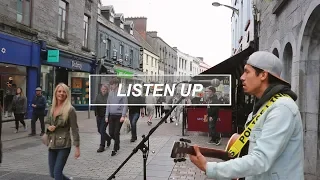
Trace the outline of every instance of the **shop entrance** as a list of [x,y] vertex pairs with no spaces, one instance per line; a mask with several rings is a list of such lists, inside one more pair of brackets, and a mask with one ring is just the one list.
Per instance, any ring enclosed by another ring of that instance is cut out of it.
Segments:
[[59,83],[63,83],[67,85],[68,85],[68,70],[67,70],[64,68],[56,68],[56,77],[55,86],[59,84]]

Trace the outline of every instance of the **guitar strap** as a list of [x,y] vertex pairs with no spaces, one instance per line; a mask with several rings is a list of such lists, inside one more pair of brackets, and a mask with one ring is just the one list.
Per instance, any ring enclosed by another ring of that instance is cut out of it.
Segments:
[[246,144],[251,133],[251,131],[261,115],[278,99],[282,97],[288,97],[292,98],[290,96],[286,94],[278,93],[279,94],[275,94],[263,107],[252,120],[232,146],[230,148],[228,151],[232,157],[236,157],[241,151],[242,149],[245,145]]

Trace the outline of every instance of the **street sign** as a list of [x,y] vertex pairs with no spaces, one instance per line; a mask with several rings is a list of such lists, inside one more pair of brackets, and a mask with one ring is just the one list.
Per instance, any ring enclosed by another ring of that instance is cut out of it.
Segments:
[[59,50],[48,50],[47,62],[59,62]]

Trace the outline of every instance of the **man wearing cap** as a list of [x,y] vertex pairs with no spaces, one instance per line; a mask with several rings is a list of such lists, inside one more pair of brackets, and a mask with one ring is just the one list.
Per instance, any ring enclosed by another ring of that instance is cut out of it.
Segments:
[[41,126],[41,132],[40,136],[42,136],[45,132],[44,116],[45,116],[46,101],[45,97],[42,94],[42,89],[39,87],[37,87],[36,90],[36,94],[33,99],[32,102],[31,106],[33,107],[33,110],[31,122],[31,132],[28,136],[32,136],[36,135],[36,122],[39,118]]
[[[282,180],[286,179],[295,180],[304,180],[304,160],[303,137],[303,129],[301,117],[298,107],[295,102],[297,95],[291,89],[291,85],[280,77],[282,70],[282,65],[281,60],[271,53],[262,51],[259,51],[252,54],[249,58],[244,68],[244,72],[241,78],[244,91],[245,92],[256,97],[253,110],[250,114],[246,123],[246,128],[255,118],[256,120],[248,139],[249,145],[248,154],[242,157],[223,162],[207,162],[205,158],[201,153],[198,146],[194,147],[197,156],[190,155],[191,161],[200,169],[205,172],[208,177],[213,179],[220,180],[245,177],[246,180],[265,180],[273,179]],[[281,93],[276,99],[274,98]],[[261,112],[262,108],[265,111]]]

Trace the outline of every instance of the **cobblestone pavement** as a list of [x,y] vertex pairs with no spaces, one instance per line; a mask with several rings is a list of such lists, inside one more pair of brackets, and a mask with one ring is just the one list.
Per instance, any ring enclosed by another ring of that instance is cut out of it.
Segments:
[[[65,174],[79,180],[90,179],[107,179],[129,155],[136,146],[141,141],[141,134],[147,134],[152,127],[154,127],[159,120],[154,118],[152,126],[148,126],[146,122],[146,118],[140,118],[138,122],[138,134],[140,137],[135,143],[130,143],[130,135],[121,130],[121,140],[119,153],[115,156],[111,158],[111,152],[113,144],[103,153],[96,153],[100,139],[97,131],[95,119],[88,119],[88,112],[78,112],[81,143],[81,157],[77,160],[73,159],[74,151],[73,148],[64,170]],[[20,132],[16,134],[13,133],[14,122],[3,123],[3,132],[2,136],[4,152],[3,162],[0,169],[0,180],[18,179],[20,180],[39,179],[43,180],[50,179],[48,175],[48,155],[47,148],[41,144],[40,136],[32,137],[26,137],[29,132]],[[172,123],[164,124],[158,128],[150,138],[150,151],[147,163],[147,180],[153,180],[176,179],[194,179],[198,180],[205,179],[205,175],[192,164],[189,160],[175,164],[170,157],[171,150],[173,143],[181,138],[181,125],[177,126]],[[143,179],[143,157],[141,151],[138,151],[116,175],[115,179],[124,180]],[[210,147],[215,147],[212,145],[206,145],[208,137],[196,135],[189,133],[189,136],[184,137],[201,146]],[[226,142],[223,142],[219,148],[225,147]],[[92,113],[90,118],[95,118]],[[39,129],[39,121],[36,128]],[[30,120],[26,122],[30,125]]]

